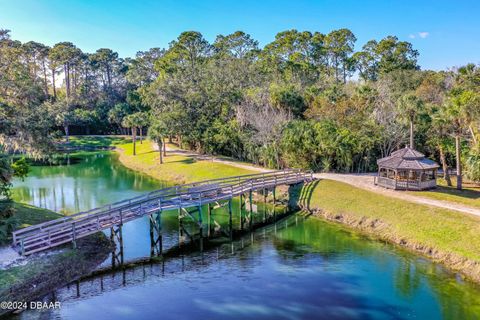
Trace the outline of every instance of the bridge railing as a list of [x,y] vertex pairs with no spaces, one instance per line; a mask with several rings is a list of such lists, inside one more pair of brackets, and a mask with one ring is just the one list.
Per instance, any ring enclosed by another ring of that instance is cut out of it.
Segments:
[[104,229],[113,224],[126,222],[135,219],[144,214],[159,209],[166,210],[197,205],[217,200],[227,199],[246,191],[281,184],[287,184],[313,179],[312,173],[308,173],[298,170],[283,170],[257,174],[215,179],[161,189],[130,199],[118,202],[44,223],[18,230],[13,233],[13,246],[21,245],[25,247],[40,242],[47,245],[63,243],[71,241],[78,237],[93,233]]

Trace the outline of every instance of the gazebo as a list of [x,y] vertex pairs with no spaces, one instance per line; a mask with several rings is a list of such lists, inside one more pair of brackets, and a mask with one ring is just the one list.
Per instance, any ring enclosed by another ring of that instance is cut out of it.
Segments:
[[439,165],[435,162],[427,158],[421,153],[409,147],[405,147],[392,153],[390,156],[377,160],[378,170],[378,176],[375,177],[375,184],[377,185],[396,190],[424,190],[436,187],[436,176]]

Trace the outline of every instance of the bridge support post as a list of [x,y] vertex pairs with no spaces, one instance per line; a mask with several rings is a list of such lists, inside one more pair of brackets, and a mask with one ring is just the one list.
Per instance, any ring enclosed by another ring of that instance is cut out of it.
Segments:
[[178,210],[179,228],[179,245],[181,248],[184,242],[184,232],[183,225],[182,214],[182,210],[180,207]]
[[200,251],[203,252],[203,225],[202,210],[202,206],[200,205],[197,207],[198,211],[198,217],[199,233]]
[[117,244],[115,247],[113,251],[112,252],[112,268],[115,268],[117,264],[121,266],[124,262],[124,248],[123,243],[122,224],[121,224],[117,226],[112,226],[110,229],[110,240],[116,244],[118,243],[118,251],[117,248]]
[[209,202],[207,205],[207,237],[209,237],[211,236],[212,222],[212,210],[211,205]]
[[250,190],[249,193],[249,210],[250,208],[249,217],[249,228],[251,231],[253,224],[253,201],[252,190]]
[[276,186],[274,186],[272,190],[273,202],[273,213],[274,221],[276,221]]
[[229,229],[230,239],[232,242],[233,238],[233,231],[232,214],[232,199],[229,199],[228,201],[229,219]]
[[263,191],[264,202],[263,219],[264,224],[267,220],[267,213],[268,215],[267,208],[267,201],[268,189],[264,188]]
[[162,215],[162,210],[159,210],[155,215],[155,213],[149,216],[150,226],[150,234],[151,252],[151,256],[163,256],[163,244],[162,227],[162,223],[161,219]]
[[245,220],[243,211],[245,206],[244,197],[242,192],[239,197],[239,207],[240,225],[240,230],[243,231],[244,229],[244,220]]

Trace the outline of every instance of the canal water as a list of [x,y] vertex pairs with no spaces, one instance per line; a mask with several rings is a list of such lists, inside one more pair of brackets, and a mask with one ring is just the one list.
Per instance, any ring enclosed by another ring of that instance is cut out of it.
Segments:
[[[222,243],[202,253],[190,253],[161,262],[140,264],[123,271],[109,272],[89,278],[55,291],[55,299],[62,303],[61,309],[41,312],[29,311],[14,317],[25,319],[240,319],[480,319],[480,288],[446,271],[440,266],[387,244],[365,238],[342,227],[297,214],[229,243]],[[14,181],[14,199],[68,214],[96,207],[111,202],[129,198],[166,185],[124,168],[113,154],[103,152],[84,155],[78,162],[60,166],[35,166],[25,181]],[[123,231],[126,260],[150,256],[149,226],[147,218],[126,223]],[[167,246],[177,240],[178,224],[175,215],[164,215]]]

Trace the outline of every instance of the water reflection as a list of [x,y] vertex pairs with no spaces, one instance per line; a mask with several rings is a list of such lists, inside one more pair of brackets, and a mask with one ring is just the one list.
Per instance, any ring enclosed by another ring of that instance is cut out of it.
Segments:
[[30,175],[23,181],[14,180],[13,196],[15,200],[20,201],[59,212],[69,214],[94,208],[109,203],[133,197],[145,192],[160,188],[163,184],[146,176],[127,169],[119,164],[114,155],[107,152],[101,152],[84,155],[79,163],[72,165],[46,166],[32,166]]

